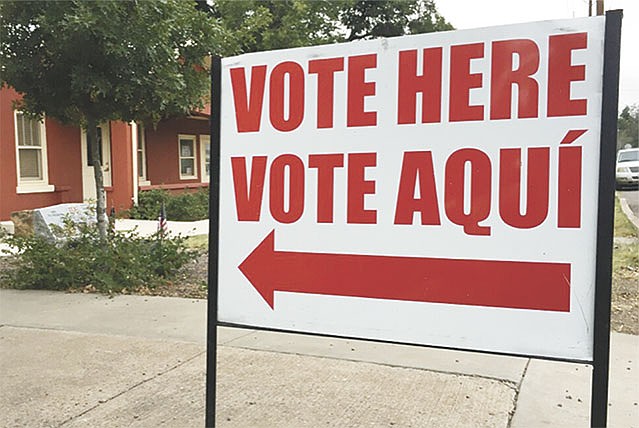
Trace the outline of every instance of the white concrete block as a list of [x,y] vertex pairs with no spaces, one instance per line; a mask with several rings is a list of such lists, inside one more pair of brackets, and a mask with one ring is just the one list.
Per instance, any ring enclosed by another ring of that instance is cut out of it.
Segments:
[[0,221],[0,229],[1,229],[10,234],[14,234],[15,230],[15,227],[13,222],[11,221]]

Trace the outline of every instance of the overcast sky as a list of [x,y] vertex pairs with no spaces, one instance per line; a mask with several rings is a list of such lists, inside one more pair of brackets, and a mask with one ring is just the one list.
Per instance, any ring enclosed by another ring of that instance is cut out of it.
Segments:
[[[588,16],[588,0],[439,0],[435,0],[439,12],[458,29],[464,29],[542,20],[559,19]],[[634,103],[639,104],[639,0],[605,0],[605,10],[623,9],[621,60],[620,95],[619,103],[620,107]],[[593,14],[597,2],[593,0]]]

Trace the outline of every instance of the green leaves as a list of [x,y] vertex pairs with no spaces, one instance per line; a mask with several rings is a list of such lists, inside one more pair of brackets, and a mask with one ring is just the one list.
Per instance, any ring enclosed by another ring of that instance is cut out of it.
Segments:
[[45,114],[62,122],[85,127],[89,117],[96,122],[115,120],[155,123],[162,118],[184,114],[201,106],[209,93],[210,81],[206,61],[207,56],[293,47],[452,28],[436,11],[433,0],[332,0],[250,0],[244,1],[218,0],[211,10],[207,3],[186,0],[134,1],[99,0],[31,1],[4,0],[0,2],[0,80],[24,94],[20,109],[40,115]]
[[7,1],[0,2],[1,25],[0,68],[2,82],[25,94],[22,109],[56,118],[61,122],[84,126],[89,115],[97,121],[116,120],[156,123],[161,118],[183,114],[200,106],[209,89],[209,76],[205,60],[209,54],[220,55],[330,43],[342,41],[441,30],[453,28],[437,13],[433,0],[262,0],[217,0],[211,8],[206,2],[179,0],[150,1],[80,0],[52,1]]
[[336,42],[343,39],[343,31],[339,27],[339,11],[349,2],[318,0],[314,1],[302,0],[235,1],[231,0],[217,0],[215,4],[215,13],[221,20],[224,26],[231,32],[238,52],[248,52],[331,43]]
[[638,147],[639,143],[639,105],[635,104],[624,108],[618,118],[617,150],[622,149],[628,144],[634,147]]
[[204,61],[209,54],[226,54],[231,52],[230,36],[216,18],[195,9],[195,2],[177,0],[155,1],[70,1],[1,2],[0,9],[2,15],[0,59],[3,81],[25,95],[22,108],[56,118],[62,122],[84,126],[89,115],[98,121],[113,120],[155,122],[161,118],[184,113],[199,106],[209,87],[209,75]]
[[138,203],[126,213],[130,218],[150,220],[156,220],[163,204],[165,205],[167,219],[175,221],[191,221],[207,219],[209,215],[209,197],[207,187],[194,192],[187,192],[176,194],[172,194],[165,190],[152,190],[140,192],[138,199]]
[[55,243],[38,236],[19,237],[15,236],[4,237],[3,240],[18,250],[17,255],[11,259],[11,267],[0,273],[0,280],[13,288],[68,290],[89,288],[105,293],[118,292],[124,289],[132,290],[142,287],[150,287],[170,281],[185,264],[196,257],[200,252],[187,247],[186,238],[161,236],[142,237],[134,232],[111,232],[106,243],[101,240],[96,226],[68,222],[58,235],[66,238]]
[[281,0],[250,1],[216,0],[213,12],[232,35],[237,51],[248,52],[314,45],[380,37],[387,37],[435,31],[448,30],[453,28],[436,10],[434,2],[430,0]]
[[378,37],[390,37],[454,29],[437,11],[433,0],[357,0],[351,6],[345,9],[341,15],[342,22],[350,30],[348,40],[368,39]]

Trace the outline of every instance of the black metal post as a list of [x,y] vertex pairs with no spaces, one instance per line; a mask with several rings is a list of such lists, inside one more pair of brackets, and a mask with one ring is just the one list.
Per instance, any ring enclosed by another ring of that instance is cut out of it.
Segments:
[[211,145],[210,162],[209,209],[209,242],[207,320],[207,354],[206,377],[206,416],[205,423],[206,427],[215,427],[216,403],[217,318],[218,298],[218,261],[219,239],[219,207],[220,185],[220,134],[221,112],[221,57],[213,57],[211,73],[211,92],[210,141]]
[[598,210],[595,301],[594,327],[593,331],[594,339],[591,408],[591,427],[606,427],[607,423],[609,368],[611,286],[615,185],[615,166],[617,127],[621,23],[623,14],[621,10],[606,12],[605,25],[603,87],[601,122],[600,158]]

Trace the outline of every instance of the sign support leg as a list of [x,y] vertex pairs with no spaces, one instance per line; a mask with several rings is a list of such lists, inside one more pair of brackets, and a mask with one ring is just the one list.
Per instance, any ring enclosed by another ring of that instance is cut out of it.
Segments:
[[211,140],[209,202],[209,242],[208,275],[207,324],[207,353],[206,376],[206,412],[205,427],[215,427],[216,403],[217,318],[218,300],[218,261],[219,239],[219,207],[220,185],[220,125],[221,103],[221,57],[212,57],[211,73],[211,97],[210,136]]
[[614,221],[615,169],[618,106],[618,92],[622,11],[616,10],[606,12],[604,49],[603,91],[601,129],[599,186],[596,271],[593,363],[591,406],[591,427],[606,427],[607,421],[609,370],[610,318],[613,228]]

